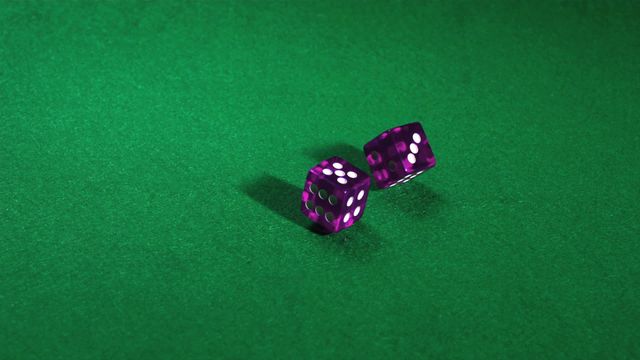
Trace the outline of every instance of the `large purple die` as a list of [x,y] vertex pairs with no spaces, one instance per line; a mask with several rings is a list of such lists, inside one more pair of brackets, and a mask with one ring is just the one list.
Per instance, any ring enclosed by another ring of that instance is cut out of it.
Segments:
[[368,174],[341,158],[333,157],[323,161],[311,169],[308,174],[302,196],[302,203],[301,210],[305,216],[321,226],[329,232],[336,232],[349,227],[362,217],[366,203],[370,186],[370,180]]
[[419,122],[415,122],[387,130],[369,142],[363,148],[374,179],[378,188],[389,188],[401,183],[406,183],[423,172],[435,166],[435,158],[424,130]]

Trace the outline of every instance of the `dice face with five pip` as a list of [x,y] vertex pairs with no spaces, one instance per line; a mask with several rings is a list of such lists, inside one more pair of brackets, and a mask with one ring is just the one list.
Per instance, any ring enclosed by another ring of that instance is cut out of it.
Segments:
[[378,188],[389,188],[401,183],[406,183],[423,172],[435,166],[435,158],[423,128],[419,122],[415,122],[387,130],[372,140],[364,146],[364,151],[374,179]]
[[302,196],[302,204],[301,209],[304,215],[321,226],[329,232],[336,232],[349,227],[362,217],[366,203],[370,186],[370,180],[368,174],[341,158],[333,157],[323,161],[311,169],[308,174]]

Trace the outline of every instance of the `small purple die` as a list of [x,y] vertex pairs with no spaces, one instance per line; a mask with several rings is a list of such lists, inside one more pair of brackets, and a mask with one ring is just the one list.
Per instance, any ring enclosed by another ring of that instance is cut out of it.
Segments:
[[370,180],[368,174],[339,157],[332,157],[313,167],[308,173],[302,197],[302,205],[301,210],[304,215],[321,226],[329,232],[336,232],[349,227],[362,217],[366,203],[370,186]]
[[401,183],[407,182],[423,172],[435,166],[435,158],[423,128],[419,122],[415,122],[387,130],[369,142],[363,148],[374,179],[378,188],[389,188]]

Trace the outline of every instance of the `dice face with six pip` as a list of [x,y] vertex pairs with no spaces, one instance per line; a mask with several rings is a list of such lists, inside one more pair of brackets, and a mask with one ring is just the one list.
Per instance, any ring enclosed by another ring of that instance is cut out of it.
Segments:
[[340,157],[333,157],[323,161],[311,169],[308,174],[302,196],[302,205],[301,209],[304,215],[330,232],[336,232],[349,227],[362,217],[366,203],[370,186],[369,175]]
[[374,179],[378,188],[389,188],[401,183],[405,183],[429,169],[435,166],[435,158],[423,128],[419,122],[415,122],[387,130],[369,142],[363,148]]

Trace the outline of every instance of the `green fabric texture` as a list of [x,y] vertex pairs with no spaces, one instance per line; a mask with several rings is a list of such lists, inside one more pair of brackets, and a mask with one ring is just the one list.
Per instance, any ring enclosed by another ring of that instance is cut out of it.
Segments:
[[[0,6],[0,359],[356,359],[515,358],[620,359],[640,357],[640,4],[636,1],[32,1],[1,1]],[[338,155],[367,170],[361,147],[386,128],[421,120],[438,160],[437,166],[406,185],[371,192],[363,219],[347,231],[325,237],[314,232],[299,210],[301,189],[308,169],[324,158]]]

